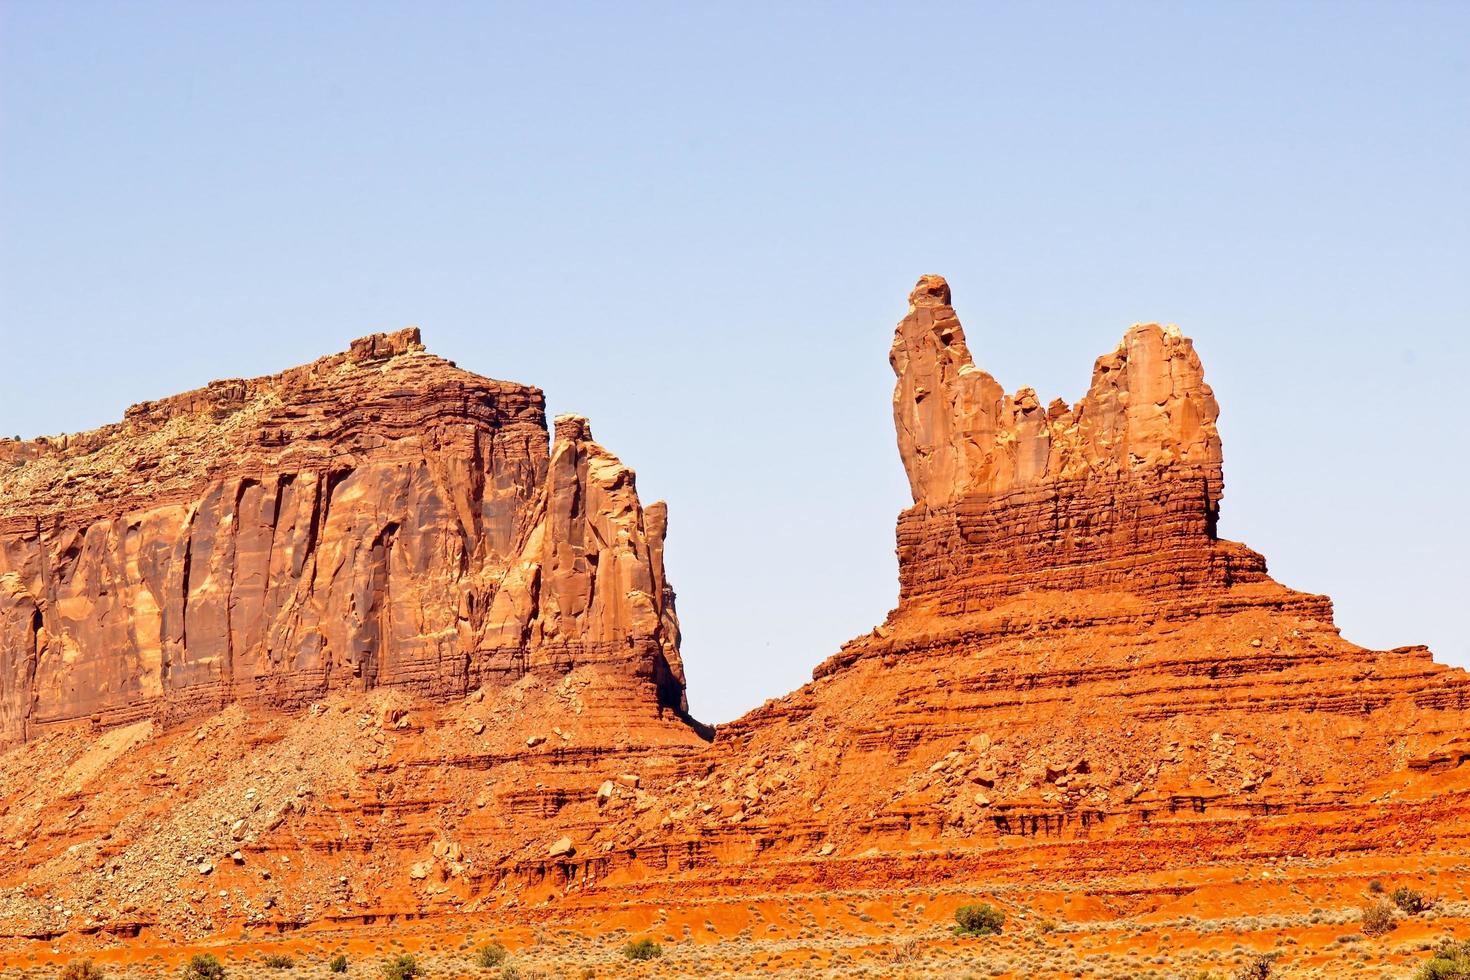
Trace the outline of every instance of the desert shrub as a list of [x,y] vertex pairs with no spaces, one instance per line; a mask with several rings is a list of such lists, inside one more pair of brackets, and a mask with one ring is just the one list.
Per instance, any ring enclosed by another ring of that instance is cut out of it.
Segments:
[[347,956],[339,953],[331,958],[328,962],[328,968],[331,973],[346,973],[348,965]]
[[106,974],[89,959],[82,959],[69,962],[63,969],[60,975],[60,980],[105,980]]
[[660,958],[663,954],[663,949],[659,944],[647,938],[631,941],[624,946],[622,955],[631,960],[650,960]]
[[956,934],[970,936],[992,935],[1001,933],[1005,920],[1005,913],[988,904],[960,906],[953,915],[957,924]]
[[1378,879],[1372,879],[1368,885],[1368,890],[1374,894],[1381,894],[1385,891],[1385,887],[1382,881]]
[[520,969],[513,964],[507,964],[501,969],[500,976],[500,980],[521,980],[522,976]]
[[1414,915],[1424,911],[1429,904],[1422,894],[1416,890],[1405,886],[1400,886],[1393,891],[1390,896],[1393,903],[1406,914]]
[[182,980],[223,980],[226,975],[225,969],[217,957],[212,954],[195,954],[183,969]]
[[1254,955],[1235,973],[1235,980],[1266,980],[1270,976],[1273,964],[1280,954],[1273,952]]
[[292,969],[296,965],[294,960],[290,955],[276,953],[267,955],[263,958],[263,962],[266,967],[277,969]]
[[900,966],[912,965],[921,961],[923,954],[923,942],[916,938],[909,938],[895,941],[890,960],[893,965]]
[[1362,932],[1366,935],[1372,937],[1383,935],[1395,929],[1394,908],[1387,902],[1381,901],[1365,907],[1361,910]]
[[505,947],[497,943],[491,943],[479,947],[473,954],[473,961],[478,967],[485,968],[500,966],[505,960],[508,954]]
[[1470,980],[1470,941],[1459,943],[1447,941],[1436,949],[1432,957],[1415,975],[1415,980]]
[[414,980],[424,976],[416,960],[412,955],[405,953],[384,961],[381,970],[381,974],[384,980]]

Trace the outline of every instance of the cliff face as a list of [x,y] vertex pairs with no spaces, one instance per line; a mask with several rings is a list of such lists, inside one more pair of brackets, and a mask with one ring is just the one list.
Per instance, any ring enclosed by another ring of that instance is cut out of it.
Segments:
[[998,498],[1013,490],[1067,483],[1200,481],[1202,492],[1201,508],[1213,512],[1220,498],[1222,454],[1216,423],[1219,410],[1191,341],[1174,328],[1140,324],[1130,328],[1116,350],[1097,359],[1087,395],[1072,408],[1058,399],[1043,407],[1031,387],[1007,396],[992,376],[976,367],[950,299],[950,287],[941,277],[924,276],[909,296],[909,311],[897,326],[889,360],[897,377],[893,401],[898,443],[916,505],[935,510],[975,496]]
[[556,452],[549,457],[543,394],[535,388],[477,377],[425,352],[416,329],[361,338],[350,350],[274,376],[228,382],[129,409],[122,423],[81,435],[0,446],[0,744],[24,740],[49,723],[87,717],[109,726],[155,715],[167,720],[236,702],[294,709],[332,690],[396,687],[439,700],[535,671],[564,673],[579,663],[612,662],[649,689],[649,704],[683,710],[683,679],[673,598],[661,565],[666,510],[640,507],[632,472],[593,441],[584,419],[558,422]]
[[[900,600],[881,625],[826,659],[803,688],[769,701],[704,742],[684,720],[678,624],[663,562],[664,506],[640,506],[631,471],[593,441],[585,418],[560,417],[549,453],[539,391],[473,376],[423,352],[414,333],[367,338],[348,352],[272,378],[228,383],[131,410],[121,425],[60,441],[0,445],[0,718],[13,749],[0,753],[0,951],[87,935],[289,935],[304,923],[363,927],[442,915],[461,941],[464,912],[520,924],[624,922],[657,935],[726,930],[740,939],[736,970],[749,969],[750,930],[789,927],[798,944],[816,919],[859,933],[889,893],[910,908],[916,936],[930,949],[954,906],[984,895],[1029,924],[1042,913],[1104,958],[1156,927],[1171,959],[1192,942],[1214,962],[1221,931],[1254,930],[1256,949],[1281,949],[1276,923],[1298,915],[1303,943],[1335,943],[1375,876],[1396,881],[1433,869],[1445,896],[1470,894],[1470,678],[1417,647],[1365,650],[1338,634],[1328,600],[1275,583],[1259,554],[1215,534],[1223,486],[1217,407],[1192,344],[1170,327],[1136,326],[1095,364],[1090,390],[1073,406],[1005,390],[974,363],[943,280],[925,276],[912,294],[891,348],[897,442],[915,500],[897,519]],[[1135,961],[1110,971],[1086,957],[1056,974],[1141,975],[1153,967]],[[1470,919],[1463,902],[1447,905],[1435,928]],[[248,711],[311,702],[302,712]],[[913,957],[898,947],[879,970]],[[750,910],[770,897],[771,923]],[[1225,928],[1217,912],[1249,910]]]
[[[1006,596],[1036,589],[1067,590],[1116,587],[1178,601],[1199,590],[1267,582],[1264,558],[1241,545],[1216,539],[1215,530],[1223,485],[1221,444],[1216,427],[1218,407],[1191,342],[1172,327],[1135,324],[1115,350],[1096,359],[1088,393],[1073,407],[1057,399],[1044,407],[1029,387],[1008,396],[992,376],[975,366],[944,280],[926,275],[911,294],[909,310],[896,329],[890,359],[897,376],[893,406],[899,446],[915,502],[898,520],[902,599],[941,594],[949,611],[982,607]],[[1316,600],[1318,614],[1329,615],[1326,600]]]
[[569,415],[555,420],[556,441],[544,485],[533,502],[514,556],[494,593],[489,610],[480,626],[476,647],[491,662],[505,663],[527,654],[529,664],[565,670],[580,662],[633,660],[645,668],[658,691],[659,703],[687,711],[674,593],[664,573],[663,552],[668,510],[661,501],[642,509],[637,495],[633,471],[593,441],[587,419]]

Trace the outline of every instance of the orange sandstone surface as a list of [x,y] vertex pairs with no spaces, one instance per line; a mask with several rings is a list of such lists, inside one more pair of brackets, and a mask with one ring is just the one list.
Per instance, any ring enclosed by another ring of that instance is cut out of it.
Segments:
[[[688,716],[673,593],[663,566],[666,508],[640,504],[632,471],[594,441],[586,419],[562,416],[549,441],[540,390],[478,377],[424,351],[416,330],[363,338],[348,351],[272,377],[229,382],[129,409],[122,423],[80,435],[0,446],[0,964],[37,978],[83,954],[126,976],[163,974],[200,949],[246,965],[281,950],[323,975],[328,952],[347,952],[350,975],[373,976],[382,956],[412,949],[435,976],[478,975],[465,951],[477,942],[502,941],[525,975],[1231,976],[1257,954],[1274,954],[1271,976],[1405,976],[1440,937],[1470,935],[1466,858],[1470,853],[1470,675],[1435,663],[1424,647],[1368,651],[1339,636],[1329,600],[1275,583],[1261,554],[1215,535],[1223,485],[1217,406],[1192,343],[1172,327],[1137,325],[1095,363],[1089,391],[1074,406],[1004,389],[974,362],[943,279],[922,278],[892,341],[894,426],[915,503],[898,517],[899,602],[880,625],[822,662],[811,683],[713,731]],[[1382,887],[1419,890],[1430,908],[1395,912],[1391,932],[1368,936],[1361,918]],[[952,936],[954,908],[984,900],[1008,913],[1000,937]],[[622,941],[643,936],[664,943],[664,958],[638,965],[618,955]]]

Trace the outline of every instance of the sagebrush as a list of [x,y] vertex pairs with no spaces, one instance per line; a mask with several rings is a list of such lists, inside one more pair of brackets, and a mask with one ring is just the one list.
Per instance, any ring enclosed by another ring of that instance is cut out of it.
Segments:
[[1002,932],[1006,916],[1004,912],[987,903],[973,905],[964,905],[956,909],[954,917],[957,924],[956,933],[960,935],[974,936],[995,935]]

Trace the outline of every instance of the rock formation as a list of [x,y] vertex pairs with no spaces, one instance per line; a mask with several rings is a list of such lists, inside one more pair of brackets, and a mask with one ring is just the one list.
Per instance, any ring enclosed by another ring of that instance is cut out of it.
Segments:
[[1221,445],[1216,429],[1217,405],[1191,341],[1173,327],[1137,324],[1130,328],[1116,350],[1096,360],[1089,391],[1079,404],[1070,408],[1058,398],[1044,409],[1031,387],[1008,396],[992,376],[975,366],[943,278],[924,276],[909,296],[909,311],[897,326],[889,360],[895,371],[894,414],[901,457],[917,504],[939,509],[974,494],[994,496],[1047,483],[1184,480],[1201,480],[1205,507],[1212,511],[1218,506],[1221,481]]
[[563,671],[577,662],[628,661],[633,650],[657,688],[660,703],[687,712],[674,593],[663,571],[663,546],[667,525],[667,506],[661,501],[642,509],[637,495],[633,471],[593,441],[587,419],[569,414],[555,420],[556,441],[544,487],[534,501],[514,557],[494,593],[475,646],[493,662],[553,666]]
[[[899,601],[883,623],[819,664],[810,683],[721,728],[710,745],[686,722],[678,624],[663,564],[664,506],[640,507],[631,472],[593,441],[584,418],[560,417],[549,457],[540,391],[473,376],[423,352],[414,333],[375,336],[305,368],[142,405],[97,434],[0,446],[0,739],[19,743],[0,760],[0,950],[132,936],[288,935],[307,922],[345,928],[467,912],[507,925],[639,922],[638,929],[729,931],[745,956],[752,930],[788,927],[796,951],[816,920],[859,932],[885,894],[907,905],[926,951],[956,903],[985,894],[1015,913],[1027,958],[991,964],[999,976],[1048,946],[1046,921],[1105,959],[1157,928],[1173,959],[1194,944],[1216,968],[1222,907],[1264,947],[1306,958],[1309,944],[1336,943],[1372,876],[1438,875],[1440,928],[1470,923],[1470,823],[1470,678],[1415,647],[1369,651],[1339,636],[1329,600],[1274,582],[1261,555],[1216,535],[1224,485],[1216,403],[1191,342],[1169,326],[1136,325],[1095,364],[1089,390],[1074,406],[1004,389],[974,363],[944,280],[929,275],[916,286],[891,348],[897,442],[915,502],[898,517]],[[1153,967],[1133,961],[1107,972],[1086,959],[1035,975],[1143,975]],[[947,973],[970,971],[974,947],[963,947]],[[758,899],[794,913],[752,916]]]
[[347,351],[274,376],[225,382],[128,409],[121,423],[79,435],[0,445],[0,746],[28,739],[45,725],[82,718],[110,726],[156,715],[167,721],[236,703],[294,709],[337,689],[401,688],[432,699],[459,697],[486,684],[505,685],[531,670],[562,674],[583,663],[610,663],[648,687],[648,704],[682,712],[685,705],[673,595],[662,566],[665,507],[641,507],[631,471],[594,441],[585,419],[558,419],[556,449],[549,459],[543,394],[536,388],[481,378],[425,352],[416,329],[361,338]]
[[[741,833],[759,838],[796,823],[840,854],[867,847],[906,849],[917,837],[983,849],[1030,837],[1087,841],[1092,855],[1137,855],[1170,841],[1208,853],[1216,826],[1203,836],[1194,818],[1229,819],[1232,836],[1268,835],[1330,807],[1342,823],[1316,826],[1324,850],[1363,836],[1369,796],[1408,792],[1394,779],[1450,763],[1470,714],[1470,675],[1435,664],[1422,646],[1372,652],[1345,641],[1334,626],[1329,599],[1290,590],[1268,577],[1262,556],[1215,533],[1224,480],[1215,400],[1191,342],[1172,327],[1134,325],[1117,349],[1096,359],[1088,393],[1076,404],[1042,403],[1029,387],[1010,395],[974,364],[944,279],[926,275],[915,287],[891,348],[898,448],[915,500],[897,521],[900,602],[878,629],[851,642],[815,670],[813,683],[723,728],[712,753],[730,770],[762,759],[757,784],[775,767],[785,784],[743,802]],[[1403,829],[1389,822],[1375,831],[1381,841]]]
[[1126,584],[1128,591],[1177,596],[1191,588],[1266,582],[1264,558],[1247,548],[1215,538],[1215,528],[1223,486],[1221,445],[1215,424],[1219,411],[1191,342],[1172,327],[1138,324],[1129,329],[1116,350],[1097,359],[1088,393],[1073,407],[1057,399],[1044,408],[1030,387],[1008,396],[991,375],[975,367],[943,279],[926,275],[911,294],[909,312],[899,323],[889,357],[897,376],[893,409],[900,451],[916,503],[898,521],[902,597],[942,593],[946,604],[975,607],[1035,588],[1077,590]]

